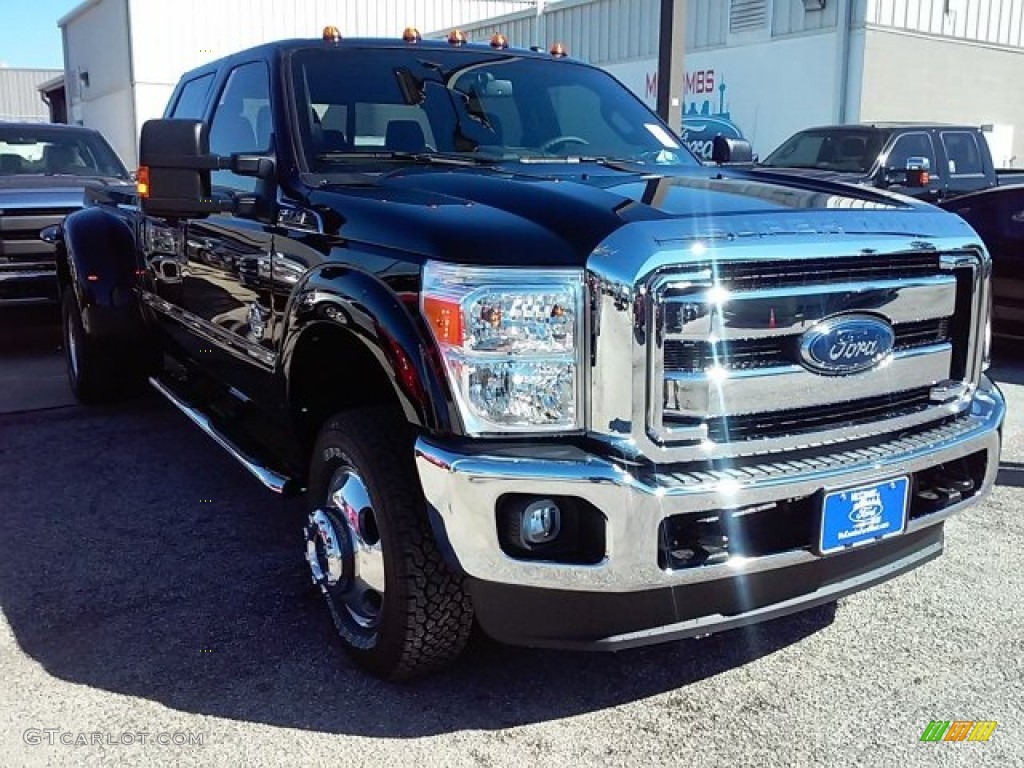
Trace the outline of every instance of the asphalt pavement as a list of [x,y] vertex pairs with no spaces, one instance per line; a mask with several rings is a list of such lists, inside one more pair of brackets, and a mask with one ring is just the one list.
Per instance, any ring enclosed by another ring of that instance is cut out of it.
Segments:
[[[376,681],[356,669],[334,640],[329,620],[308,582],[300,551],[301,503],[271,496],[182,416],[154,396],[95,409],[74,405],[64,378],[59,333],[51,313],[0,313],[0,765],[405,766],[661,765],[682,766],[1024,766],[1024,424],[1024,362],[1004,358],[992,369],[1010,403],[999,483],[988,500],[948,522],[945,555],[908,575],[823,608],[732,633],[609,655],[517,649],[477,637],[458,666],[428,679],[400,686]],[[995,720],[998,724],[986,743],[923,743],[918,740],[930,720]]]

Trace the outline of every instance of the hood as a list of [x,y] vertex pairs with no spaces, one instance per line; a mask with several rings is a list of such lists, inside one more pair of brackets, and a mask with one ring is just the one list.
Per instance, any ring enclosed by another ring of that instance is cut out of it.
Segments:
[[121,197],[133,191],[133,185],[126,180],[98,177],[20,175],[16,176],[0,176],[0,212],[7,211],[39,209],[78,209],[91,200]]
[[754,173],[769,175],[788,175],[817,181],[850,184],[871,184],[871,173],[845,172],[808,168],[798,168],[755,166]]
[[655,175],[600,166],[575,164],[530,168],[413,168],[389,173],[363,185],[314,191],[309,199],[324,216],[326,226],[348,240],[456,262],[477,264],[578,265],[614,230],[634,222],[664,222],[666,237],[694,237],[751,230],[771,232],[904,231],[915,234],[927,233],[930,219],[923,205],[875,190],[742,169],[710,168],[677,169]]

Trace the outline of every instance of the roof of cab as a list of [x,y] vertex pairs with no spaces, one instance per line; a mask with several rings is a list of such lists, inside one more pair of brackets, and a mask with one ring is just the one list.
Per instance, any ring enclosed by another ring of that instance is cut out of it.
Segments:
[[481,54],[491,53],[496,56],[512,55],[536,59],[573,60],[567,56],[552,56],[549,52],[536,48],[494,47],[485,42],[468,42],[457,45],[451,44],[444,40],[420,40],[416,42],[406,42],[399,38],[358,38],[352,37],[334,41],[317,38],[304,38],[280,40],[266,43],[236,52],[207,63],[185,73],[181,79],[190,79],[196,75],[215,70],[232,61],[243,59],[268,59],[278,54],[305,49],[332,49],[347,50],[370,49],[390,49],[461,50]]

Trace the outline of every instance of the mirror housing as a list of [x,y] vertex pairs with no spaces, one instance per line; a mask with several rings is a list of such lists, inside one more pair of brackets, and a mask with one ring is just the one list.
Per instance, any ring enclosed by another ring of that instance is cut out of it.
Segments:
[[886,167],[883,171],[884,182],[888,185],[897,185],[909,188],[923,188],[928,186],[930,182],[930,162],[927,157],[919,156],[908,157],[904,168],[893,166]]
[[744,139],[738,139],[728,138],[719,134],[714,137],[712,148],[712,163],[720,165],[731,164],[753,164],[752,144]]
[[221,210],[221,206],[213,201],[211,189],[211,170],[219,165],[216,158],[210,155],[207,126],[200,120],[161,119],[147,121],[143,126],[140,139],[140,166],[137,179],[137,185],[142,211],[148,215],[169,218],[199,218]]
[[236,154],[226,158],[209,153],[208,126],[200,120],[160,119],[147,121],[143,126],[140,141],[140,166],[137,178],[137,185],[142,211],[148,215],[165,218],[201,218],[213,213],[236,211],[236,202],[228,200],[215,200],[212,195],[211,174],[212,170],[229,170],[236,174],[265,180],[274,177],[275,167],[272,159],[260,155]]

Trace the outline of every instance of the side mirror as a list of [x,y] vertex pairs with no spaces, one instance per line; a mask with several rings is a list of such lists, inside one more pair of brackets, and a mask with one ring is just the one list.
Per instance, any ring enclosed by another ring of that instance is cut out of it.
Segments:
[[268,157],[238,153],[227,158],[209,154],[208,126],[199,120],[161,119],[148,121],[143,125],[140,141],[140,167],[136,179],[142,210],[148,215],[166,218],[199,218],[215,213],[235,210],[235,202],[212,199],[211,172],[215,170],[230,170],[239,175],[270,179],[275,173],[274,162]]
[[713,140],[712,151],[712,162],[719,165],[728,164],[751,164],[753,160],[752,146],[747,140],[727,138],[721,135],[716,135]]
[[147,121],[143,126],[140,139],[140,166],[137,177],[137,187],[143,212],[152,216],[172,218],[201,217],[221,210],[221,206],[212,199],[211,186],[211,170],[219,166],[216,156],[210,155],[207,126],[199,120],[162,119]]
[[884,180],[887,185],[897,185],[909,188],[926,188],[930,182],[930,162],[927,157],[919,156],[908,157],[903,168],[892,166],[884,168]]

